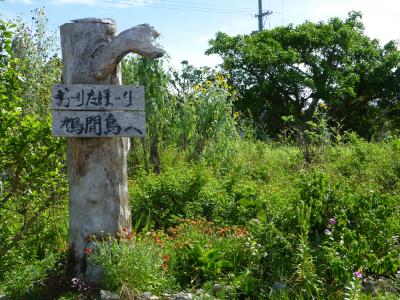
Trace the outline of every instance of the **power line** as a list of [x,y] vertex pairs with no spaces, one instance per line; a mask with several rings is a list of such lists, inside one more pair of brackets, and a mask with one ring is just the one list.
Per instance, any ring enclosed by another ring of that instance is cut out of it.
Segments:
[[[247,7],[242,7],[229,5],[213,4],[201,2],[203,3],[201,4],[193,2],[187,2],[186,0],[184,4],[181,0],[165,0],[153,1],[149,0],[152,1],[148,3],[153,4],[162,4],[167,3],[165,4],[172,3],[183,5],[187,5],[191,6],[193,5],[197,6],[216,7],[228,9],[240,10],[249,11],[249,8]],[[146,0],[139,0],[140,4],[141,3],[146,2]],[[126,0],[127,2],[132,1],[130,2],[135,1],[137,2],[138,0]]]
[[250,10],[246,10],[243,8],[239,8],[229,7],[223,8],[223,6],[205,5],[196,4],[192,5],[188,4],[174,4],[177,2],[171,1],[163,1],[163,3],[159,3],[134,0],[124,0],[120,1],[106,0],[107,3],[114,4],[130,6],[134,5],[140,7],[150,7],[175,10],[199,12],[210,13],[249,15],[251,13]]
[[127,5],[127,6],[132,5],[140,7],[140,6],[159,7],[183,8],[194,9],[199,9],[203,10],[204,9],[208,10],[215,9],[221,11],[227,11],[244,12],[244,8],[236,8],[220,6],[216,5],[212,5],[186,4],[181,2],[173,1],[165,1],[157,3],[158,2],[151,2],[136,0],[125,0],[119,1],[111,0],[107,0],[108,3]]
[[301,23],[307,20],[291,15],[285,13],[285,14],[279,12],[275,12],[275,14],[282,16],[280,18],[280,22],[281,24],[283,19],[284,19],[288,20],[287,19],[291,20],[295,23]]

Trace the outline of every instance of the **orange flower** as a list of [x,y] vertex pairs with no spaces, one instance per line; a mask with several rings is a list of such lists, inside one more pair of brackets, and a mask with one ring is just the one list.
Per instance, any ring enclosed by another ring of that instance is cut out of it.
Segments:
[[163,258],[163,263],[162,261],[161,267],[164,271],[168,271],[168,262],[169,262],[171,258],[169,255],[165,255],[161,258]]

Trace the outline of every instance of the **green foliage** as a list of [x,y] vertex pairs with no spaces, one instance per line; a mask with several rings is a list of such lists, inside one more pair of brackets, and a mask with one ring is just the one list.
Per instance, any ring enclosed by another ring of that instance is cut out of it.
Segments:
[[54,267],[57,261],[57,259],[54,255],[50,255],[41,261],[35,262],[33,264],[14,266],[16,267],[5,275],[4,284],[4,291],[10,299],[25,299],[28,297],[31,299],[37,299],[38,295],[35,294],[40,288],[44,283],[49,273]]
[[308,121],[304,124],[299,124],[292,115],[282,117],[285,126],[280,137],[282,141],[291,144],[295,143],[299,148],[306,163],[310,164],[317,161],[324,155],[324,152],[328,146],[332,144],[333,137],[338,140],[335,142],[340,142],[341,134],[338,132],[341,128],[333,128],[328,126],[328,118],[325,110],[326,108],[322,103],[319,108],[316,109],[312,120]]
[[359,297],[361,289],[361,278],[357,278],[356,276],[352,276],[354,277],[346,288],[345,296],[344,299],[347,300],[359,299]]
[[16,33],[13,40],[13,54],[18,60],[18,64],[16,67],[23,77],[23,83],[21,86],[20,96],[24,101],[24,112],[38,115],[41,117],[48,117],[50,114],[50,89],[53,84],[61,81],[61,60],[57,55],[60,49],[59,48],[58,36],[55,31],[50,31],[48,25],[48,19],[46,18],[44,8],[31,11],[32,17],[30,26],[20,18],[16,18]]
[[[1,35],[0,45],[1,53],[0,62],[2,71],[0,75],[0,222],[0,283],[5,279],[8,285],[21,271],[21,275],[27,272],[22,266],[33,269],[42,264],[47,265],[46,259],[65,250],[66,220],[66,185],[64,157],[65,149],[64,142],[51,137],[51,123],[49,114],[42,107],[49,105],[50,93],[50,83],[59,80],[42,70],[42,80],[31,73],[36,69],[29,65],[28,57],[23,56],[25,43],[32,42],[36,39],[34,34],[23,35],[20,28],[26,28],[22,21],[7,23],[1,20],[0,25]],[[14,283],[13,288],[14,293],[24,292],[17,289],[28,287],[28,279],[36,276],[34,271],[31,276],[22,281]],[[46,57],[41,57],[43,66],[48,62]],[[30,51],[34,51],[36,45],[30,45]],[[43,22],[39,19],[36,24],[40,27]],[[48,48],[37,51],[46,52]],[[44,274],[38,270],[39,277]],[[41,29],[42,34],[46,31]],[[58,65],[58,74],[60,69]]]
[[311,206],[307,206],[302,201],[297,208],[297,218],[300,230],[299,241],[294,258],[293,258],[295,265],[295,270],[293,276],[294,286],[299,292],[299,297],[311,298],[319,293],[318,281],[313,256],[311,251],[308,239],[310,228],[310,219],[312,212]]
[[[168,74],[164,73],[162,61],[131,56],[124,60],[122,65],[124,84],[139,84],[144,86],[146,103],[145,105],[146,111],[147,137],[142,141],[143,151],[143,158],[146,162],[146,168],[149,169],[149,163],[153,163],[154,171],[158,173],[160,170],[160,142],[168,138],[169,128],[174,120],[174,99],[168,95]],[[135,143],[133,147],[138,146]]]
[[[335,297],[343,298],[353,278],[353,272],[360,270],[365,278],[394,277],[399,268],[398,233],[400,229],[399,216],[399,196],[398,149],[398,140],[390,140],[376,144],[366,142],[352,134],[342,137],[347,143],[340,146],[329,146],[321,153],[318,161],[310,165],[302,165],[302,155],[298,148],[259,142],[238,141],[236,148],[235,159],[217,166],[203,161],[202,165],[189,164],[171,148],[165,157],[174,157],[163,162],[163,172],[159,175],[143,173],[132,182],[130,189],[133,201],[133,221],[142,219],[147,228],[161,229],[167,234],[171,224],[183,233],[173,241],[184,246],[177,253],[177,283],[187,286],[207,286],[207,280],[241,287],[235,289],[236,296],[254,294],[260,297],[286,297],[290,298]],[[236,225],[245,226],[249,232],[241,247],[221,239],[221,247],[205,236],[201,231],[182,222],[181,217],[212,220],[214,225],[200,223],[202,228]],[[220,249],[237,249],[244,248],[233,252],[240,254],[241,258],[233,258]],[[174,251],[167,250],[173,264]],[[219,263],[228,268],[218,270]],[[284,286],[276,291],[273,286]],[[240,262],[234,271],[235,262]]]
[[120,289],[125,284],[129,289],[137,291],[147,291],[155,293],[160,293],[173,288],[174,284],[173,278],[163,270],[163,260],[161,247],[144,236],[137,236],[132,240],[115,240],[105,243],[97,243],[96,254],[91,254],[89,258],[91,262],[102,267],[104,272],[103,285],[110,290],[115,290]]
[[134,147],[140,151],[132,157],[136,162],[142,159],[146,161],[145,168],[149,171],[151,162],[155,172],[159,174],[162,149],[169,147],[177,147],[187,154],[188,159],[194,159],[198,160],[202,157],[207,157],[217,162],[231,153],[230,141],[237,136],[233,111],[233,95],[228,89],[224,78],[215,72],[205,68],[199,70],[184,62],[181,73],[174,71],[167,72],[163,70],[163,61],[149,60],[132,56],[123,62],[123,70],[124,84],[141,84],[145,86],[146,109],[148,130],[146,139],[141,141],[133,140]]
[[[12,40],[14,33],[13,29],[17,26],[10,22],[6,22],[0,19],[0,28],[1,32],[0,41],[0,80],[1,78],[0,85],[1,99],[4,104],[4,109],[2,109],[2,114],[6,113],[8,107],[13,99],[17,97],[16,91],[20,88],[20,81],[19,74],[14,68],[16,63],[19,62],[15,58],[12,51]],[[5,129],[7,124],[6,121],[6,117],[3,117],[0,125],[3,127],[0,129]]]
[[[245,274],[250,275],[246,272],[252,268],[252,263],[256,263],[258,255],[257,246],[253,241],[245,228],[237,227],[219,227],[201,220],[184,220],[180,225],[168,229],[169,238],[166,247],[170,255],[169,269],[181,286],[181,288],[185,288],[189,286],[196,287],[201,287],[209,282],[218,282],[227,285],[240,285],[237,287],[243,291],[246,289],[246,282],[238,283]],[[249,295],[253,291],[245,291]]]
[[[88,254],[93,262],[102,266],[104,271],[104,287],[133,297],[140,292],[149,291],[157,294],[202,288],[218,299],[264,299],[363,298],[367,279],[389,282],[390,290],[398,299],[400,259],[400,143],[396,132],[398,101],[398,51],[394,42],[382,47],[365,36],[358,14],[352,13],[345,22],[336,18],[324,23],[282,27],[251,36],[231,38],[219,33],[210,50],[224,55],[225,74],[206,68],[198,69],[183,61],[181,71],[164,71],[163,62],[132,57],[123,62],[124,84],[141,84],[145,86],[148,135],[145,139],[132,139],[133,149],[130,160],[136,167],[129,183],[135,233],[119,232],[115,240],[96,244],[97,248]],[[46,35],[46,21],[41,11],[37,11],[33,29],[19,22],[0,22],[0,290],[15,298],[41,298],[40,292],[32,287],[48,285],[49,271],[66,250],[66,183],[63,141],[51,137],[49,114],[50,85],[60,80],[60,60],[54,56],[53,38]],[[259,132],[272,136],[285,127],[288,141],[294,140],[299,144],[266,142],[245,138],[250,130],[238,127],[248,112],[260,118]],[[354,129],[368,137],[375,133],[377,143],[367,142],[346,129]],[[234,104],[243,111],[234,113]]]
[[332,122],[338,122],[343,125],[343,130],[352,130],[364,137],[371,138],[374,133],[380,135],[389,129],[395,129],[398,122],[397,112],[398,106],[400,52],[395,42],[390,42],[382,48],[376,40],[372,40],[365,35],[360,13],[351,12],[345,21],[335,17],[325,22],[313,23],[308,21],[297,26],[290,25],[263,31],[257,34],[231,37],[219,31],[211,42],[207,53],[220,55],[223,60],[222,68],[229,76],[229,83],[238,90],[237,108],[244,112],[250,109],[261,135],[277,136],[283,128],[282,116],[292,115],[301,124],[311,121],[318,104],[322,101],[328,108],[327,112]]
[[97,249],[90,257],[92,262],[103,267],[105,273],[104,282],[105,287],[114,290],[120,290],[126,287],[137,292],[150,291],[154,293],[171,292],[191,288],[207,287],[214,282],[222,283],[224,286],[231,285],[232,290],[224,296],[242,295],[253,296],[260,282],[251,271],[256,270],[257,262],[260,256],[258,250],[261,246],[252,239],[245,228],[237,227],[221,227],[215,226],[210,222],[199,220],[187,220],[181,219],[179,226],[171,227],[164,231],[151,231],[146,234],[129,235],[127,240],[122,239],[106,243],[99,243]]
[[[225,90],[216,83],[210,85],[193,96],[183,107],[183,114],[182,118],[183,122],[188,116],[187,113],[192,113],[191,118],[194,125],[194,135],[195,143],[193,155],[197,157],[204,152],[207,156],[219,154],[223,157],[229,155],[230,141],[236,137],[235,122],[231,114],[233,110],[232,103],[229,99],[229,92]],[[184,135],[185,133],[180,134]]]
[[192,166],[184,164],[164,168],[164,172],[158,175],[144,173],[138,174],[130,191],[132,202],[132,216],[136,229],[148,226],[158,229],[170,227],[177,224],[179,218],[202,218],[213,221],[221,225],[246,224],[250,218],[264,218],[269,206],[267,196],[267,188],[262,186],[262,181],[257,183],[251,180],[240,180],[239,174],[228,173],[219,175],[214,172],[212,168],[203,166]]
[[201,85],[211,79],[212,75],[212,71],[208,67],[196,68],[188,63],[188,61],[182,61],[181,64],[182,70],[178,72],[179,71],[174,70],[170,70],[171,75],[171,79],[170,83],[175,95],[177,96],[180,102],[185,102],[192,94],[196,93],[196,89]]
[[233,103],[235,96],[226,83],[226,78],[216,71],[205,67],[198,69],[183,61],[180,73],[172,71],[171,87],[175,91],[174,96],[177,100],[177,106],[176,113],[178,117],[175,125],[174,132],[178,139],[175,143],[180,148],[184,150],[190,150],[192,158],[199,159],[202,154],[207,157],[213,156],[216,161],[222,159],[229,154],[231,140],[236,138],[236,121],[233,115]]
[[[138,185],[131,194],[131,198],[135,199],[132,205],[132,215],[134,221],[143,220],[141,226],[143,226],[145,218],[152,219],[153,225],[157,228],[167,228],[175,224],[178,218],[185,217],[185,206],[196,198],[205,182],[200,172],[196,175],[196,170],[187,170],[184,173],[182,168],[165,170],[162,175],[142,174],[138,179]],[[208,215],[209,219],[212,216]]]

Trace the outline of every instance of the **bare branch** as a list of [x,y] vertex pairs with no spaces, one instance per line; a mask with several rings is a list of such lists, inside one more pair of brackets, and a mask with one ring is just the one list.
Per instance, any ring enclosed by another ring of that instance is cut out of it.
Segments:
[[154,40],[159,34],[155,29],[147,24],[144,24],[136,26],[124,31],[117,36],[109,43],[96,50],[95,56],[94,73],[97,79],[101,79],[105,78],[110,74],[114,72],[118,64],[127,53],[136,53],[148,58],[159,58],[164,55],[164,51],[154,45]]

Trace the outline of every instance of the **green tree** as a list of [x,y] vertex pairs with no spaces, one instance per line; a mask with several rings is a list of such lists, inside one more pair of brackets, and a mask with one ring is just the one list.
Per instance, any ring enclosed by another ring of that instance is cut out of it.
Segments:
[[292,115],[299,124],[305,124],[313,118],[319,104],[326,106],[329,120],[342,123],[344,130],[353,130],[365,137],[371,137],[376,129],[381,129],[391,123],[398,124],[398,116],[393,110],[396,104],[398,112],[400,77],[400,53],[395,42],[390,42],[382,48],[377,40],[373,40],[365,35],[360,13],[351,12],[346,20],[335,18],[319,23],[306,22],[297,26],[290,25],[263,31],[253,35],[240,35],[232,37],[219,31],[211,42],[206,54],[219,54],[223,59],[222,68],[229,76],[229,83],[238,90],[237,109],[251,112],[255,121],[271,136],[278,134],[285,127],[281,117]]
[[[49,101],[42,98],[49,97],[49,84],[54,79],[40,80],[40,77],[34,81],[29,77],[36,72],[35,65],[31,65],[31,71],[23,66],[30,61],[16,54],[22,49],[16,49],[20,36],[21,23],[6,22],[0,19],[0,171],[0,282],[8,276],[8,271],[15,270],[29,265],[37,260],[42,260],[51,253],[62,252],[65,243],[66,225],[66,182],[64,158],[65,148],[64,141],[51,137],[51,122],[50,115],[43,112],[36,104],[41,101]],[[49,63],[48,57],[42,57],[42,65]],[[24,98],[28,90],[33,91],[30,98]],[[32,88],[31,84],[37,85]]]
[[[154,172],[160,173],[160,143],[168,139],[167,137],[171,122],[173,121],[174,101],[168,90],[169,75],[163,70],[163,60],[158,60],[148,59],[136,56],[130,56],[122,62],[123,84],[134,84],[143,85],[145,89],[147,132],[147,137],[142,140],[143,151],[147,170],[149,166],[148,160],[153,164]],[[134,142],[133,147],[138,146]],[[146,152],[149,147],[149,154]]]

